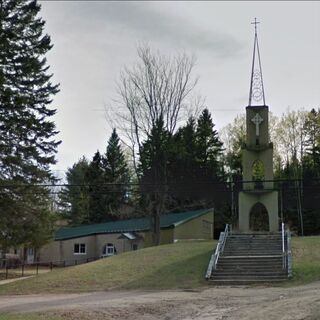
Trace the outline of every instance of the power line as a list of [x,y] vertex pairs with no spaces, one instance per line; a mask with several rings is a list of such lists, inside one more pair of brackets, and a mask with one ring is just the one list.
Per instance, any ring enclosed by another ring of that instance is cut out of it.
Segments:
[[[129,187],[132,186],[138,187],[149,186],[178,186],[180,185],[185,186],[187,182],[179,182],[157,183],[135,183],[129,182],[131,183],[112,183],[90,184],[70,184],[66,183],[56,184],[11,184],[0,184],[0,188],[19,188],[42,187],[46,188],[57,187],[94,187],[117,186]],[[229,184],[239,185],[249,183],[255,183],[255,180],[249,180],[227,181],[197,181],[193,181],[189,184],[196,185],[231,185]],[[303,179],[275,179],[273,180],[264,180],[260,182],[265,183],[279,183],[302,182],[307,182]],[[320,178],[314,178],[306,180],[309,182],[320,182]]]

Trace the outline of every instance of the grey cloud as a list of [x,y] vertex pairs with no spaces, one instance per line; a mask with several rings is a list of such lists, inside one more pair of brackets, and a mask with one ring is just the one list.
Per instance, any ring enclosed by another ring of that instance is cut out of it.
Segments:
[[[195,24],[191,21],[180,17],[172,12],[171,13],[158,10],[160,3],[152,2],[126,2],[120,1],[118,2],[73,2],[66,4],[71,13],[77,12],[77,17],[90,24],[95,24],[110,23],[114,24],[114,29],[119,28],[119,32],[124,30],[129,34],[137,35],[137,31],[141,35],[148,39],[168,42],[171,45],[178,45],[187,48],[197,48],[197,50],[204,50],[220,58],[229,58],[239,54],[244,45],[230,35],[212,30],[207,30]],[[70,15],[71,20],[73,15]]]

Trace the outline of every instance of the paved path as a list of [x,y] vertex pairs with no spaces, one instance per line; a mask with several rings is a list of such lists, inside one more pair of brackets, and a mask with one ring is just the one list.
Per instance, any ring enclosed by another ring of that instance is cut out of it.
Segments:
[[9,283],[18,281],[26,279],[33,277],[35,276],[25,276],[27,277],[22,277],[10,279],[2,280],[0,281],[0,285],[3,285]]

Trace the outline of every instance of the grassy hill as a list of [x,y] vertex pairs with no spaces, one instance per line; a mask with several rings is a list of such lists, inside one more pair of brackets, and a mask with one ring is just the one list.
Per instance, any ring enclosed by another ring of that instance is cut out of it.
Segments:
[[[83,265],[61,269],[29,279],[5,285],[0,286],[0,294],[56,293],[69,292],[84,292],[117,289],[153,289],[198,288],[206,285],[204,277],[212,250],[216,246],[216,241],[188,241],[154,247],[126,253]],[[305,237],[303,238],[293,238],[294,279],[285,285],[293,285],[320,280],[320,237]]]
[[125,288],[132,289],[143,288],[148,289],[185,288],[192,288],[206,285],[204,278],[209,259],[216,244],[216,241],[187,241],[174,244],[158,246],[130,252],[96,261],[90,263],[68,268],[55,270],[46,274],[42,274],[37,277],[0,286],[0,294],[22,294],[35,293],[84,292]]

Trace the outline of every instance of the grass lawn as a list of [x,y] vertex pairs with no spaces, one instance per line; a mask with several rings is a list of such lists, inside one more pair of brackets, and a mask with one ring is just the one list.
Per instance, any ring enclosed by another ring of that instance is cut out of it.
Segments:
[[288,285],[295,285],[299,284],[308,283],[314,281],[320,280],[320,236],[312,236],[310,237],[296,237],[292,238],[293,265],[293,279]]
[[[196,288],[207,286],[204,277],[210,256],[217,241],[186,241],[173,244],[148,248],[119,255],[82,265],[60,269],[28,279],[0,286],[0,294],[23,294],[81,292],[85,292],[118,289],[157,289]],[[297,237],[292,239],[293,251],[293,269],[294,279],[284,284],[290,286],[320,280],[320,237]]]
[[[6,276],[6,270],[4,269],[0,270],[0,281],[3,280],[9,279],[20,278],[22,274],[22,269],[20,265],[19,267],[11,269],[8,270],[8,274]],[[37,274],[43,273],[50,272],[50,268],[48,267],[39,267],[37,271],[37,269],[36,266],[31,266],[25,265],[24,268],[23,275],[26,276],[32,276]]]
[[83,292],[117,289],[159,289],[182,288],[193,288],[207,285],[204,277],[212,251],[216,244],[216,241],[186,241],[174,244],[158,246],[130,252],[93,262],[77,266],[54,270],[46,274],[40,275],[36,277],[5,285],[0,285],[0,294],[21,294]]

